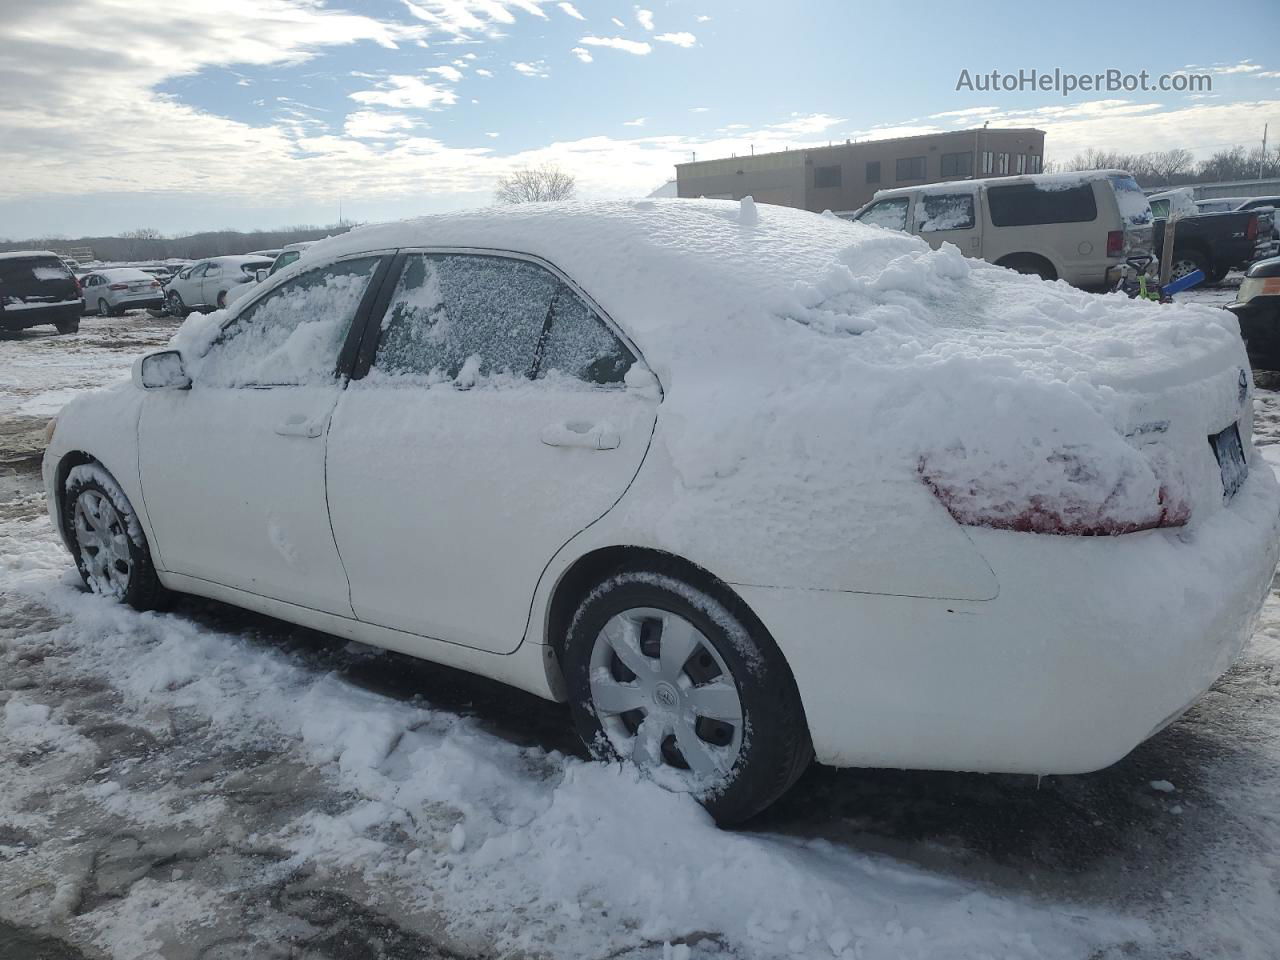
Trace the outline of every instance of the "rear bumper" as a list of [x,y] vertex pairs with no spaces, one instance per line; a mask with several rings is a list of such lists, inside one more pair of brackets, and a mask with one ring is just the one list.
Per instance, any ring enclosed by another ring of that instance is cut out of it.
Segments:
[[18,310],[0,310],[0,329],[14,331],[42,325],[50,325],[79,319],[82,313],[82,301],[77,300],[70,303],[62,303],[45,307],[37,307]]
[[969,534],[1000,580],[1000,595],[991,601],[962,602],[834,592],[737,587],[775,637],[797,678],[818,760],[835,765],[1030,773],[1080,773],[1113,764],[1194,702],[1227,669],[1251,634],[1280,556],[1280,491],[1268,467],[1254,456],[1251,476],[1229,507],[1185,533],[1153,531],[1112,538],[1070,538],[974,529]]

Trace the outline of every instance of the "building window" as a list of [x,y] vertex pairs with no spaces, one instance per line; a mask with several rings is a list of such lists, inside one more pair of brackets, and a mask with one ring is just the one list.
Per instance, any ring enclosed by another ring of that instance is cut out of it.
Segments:
[[1037,174],[1041,172],[1042,168],[1042,158],[1038,155],[1032,154],[1027,156],[1028,164],[1028,172],[1032,174]]
[[969,152],[961,153],[947,153],[941,155],[941,176],[946,177],[962,177],[971,175],[973,155]]
[[991,151],[982,151],[980,158],[980,172],[985,175],[992,174],[994,167],[994,153]]
[[1008,175],[1009,171],[1009,159],[1010,155],[1007,153],[1001,153],[997,155],[997,175]]
[[1018,174],[1022,174],[1026,173],[1026,156],[1022,154],[1015,155],[1015,161],[1016,167],[1015,172]]
[[840,165],[832,165],[828,166],[814,166],[814,188],[839,188],[842,184],[842,173]]
[[866,163],[866,183],[879,183],[881,179],[881,166],[880,161],[871,161]]
[[901,158],[896,161],[896,177],[897,181],[926,179],[926,156]]

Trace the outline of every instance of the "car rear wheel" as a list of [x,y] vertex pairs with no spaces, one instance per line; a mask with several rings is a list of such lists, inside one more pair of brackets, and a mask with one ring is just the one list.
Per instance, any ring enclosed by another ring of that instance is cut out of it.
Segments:
[[63,335],[73,334],[79,332],[80,322],[78,317],[55,322],[55,328],[58,334]]
[[106,299],[99,299],[98,304],[98,315],[101,317],[112,317],[113,311],[110,305]]
[[579,735],[595,758],[633,763],[660,785],[696,796],[720,823],[737,823],[755,815],[784,793],[812,760],[812,747],[795,683],[777,646],[739,603],[668,573],[650,570],[621,571],[596,586],[582,601],[573,617],[565,645],[565,671],[571,709]]
[[1171,264],[1170,279],[1175,280],[1180,279],[1192,273],[1196,270],[1201,270],[1208,279],[1211,268],[1203,254],[1196,250],[1188,249],[1186,250],[1176,250]]
[[188,311],[184,303],[180,294],[176,291],[170,291],[167,295],[167,302],[168,312],[175,317],[184,318],[188,315]]
[[218,293],[216,300],[217,307],[220,309],[225,309],[226,305],[226,291],[222,291]]
[[77,568],[85,584],[92,592],[115,599],[139,610],[153,609],[164,600],[166,593],[156,574],[147,543],[131,504],[109,473],[98,464],[83,464],[72,469],[67,479],[63,504],[63,515]]

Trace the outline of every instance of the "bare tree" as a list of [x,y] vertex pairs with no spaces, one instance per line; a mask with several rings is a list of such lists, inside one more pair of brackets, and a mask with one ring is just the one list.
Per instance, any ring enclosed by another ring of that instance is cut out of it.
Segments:
[[499,179],[495,191],[495,198],[498,203],[509,204],[572,199],[576,190],[576,178],[551,162],[537,167],[525,167],[517,169]]
[[1194,169],[1194,157],[1190,151],[1182,148],[1176,148],[1168,150],[1146,154],[1151,172],[1165,185],[1170,185],[1187,180]]

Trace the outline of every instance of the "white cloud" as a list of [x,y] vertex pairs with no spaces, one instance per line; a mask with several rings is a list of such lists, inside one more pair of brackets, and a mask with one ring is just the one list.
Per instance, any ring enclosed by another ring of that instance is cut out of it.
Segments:
[[502,35],[502,28],[516,24],[514,9],[546,20],[546,14],[541,8],[541,0],[402,0],[407,10],[414,16],[428,25],[432,32],[451,34],[454,42],[472,42],[477,34],[490,38]]
[[528,77],[544,78],[549,76],[545,61],[540,60],[531,62],[512,62],[511,65],[518,73]]
[[697,113],[702,113],[709,112],[710,108],[703,106],[696,107],[690,108],[690,112]]
[[697,23],[709,22],[712,18],[707,15],[698,15],[695,19]]
[[477,68],[474,73],[478,76],[486,78],[491,78],[495,75],[493,72],[485,68]]
[[581,38],[580,43],[585,45],[611,48],[637,55],[647,55],[653,50],[648,42],[633,41],[618,37],[605,37],[587,36]]
[[589,63],[593,62],[593,57],[589,51],[582,47],[574,47],[571,51],[579,60],[585,63]]
[[628,121],[624,121],[623,125],[633,127],[642,127],[647,123],[647,118],[643,117],[639,117]]
[[399,138],[417,126],[413,118],[403,114],[361,110],[351,113],[345,118],[344,131],[347,136],[359,139],[378,140],[392,138]]
[[500,133],[496,132],[486,132],[485,136],[491,138],[495,139],[500,137]]
[[570,2],[561,2],[556,5],[566,14],[581,21],[585,21],[586,17],[578,11],[576,7]]
[[457,82],[461,80],[463,75],[457,67],[445,65],[440,67],[430,68],[426,72],[435,74],[453,82]]
[[654,30],[654,13],[650,10],[637,7],[635,11],[636,20],[645,30],[650,31]]
[[690,48],[696,44],[696,37],[692,33],[684,32],[676,32],[674,33],[666,33],[654,36],[656,40],[668,43],[685,48]]
[[625,29],[625,23],[617,17],[615,16],[610,18],[612,23],[618,27]]
[[438,109],[456,103],[457,97],[452,90],[411,75],[392,75],[375,85],[375,89],[350,93],[349,98],[365,105],[378,105],[396,108]]

